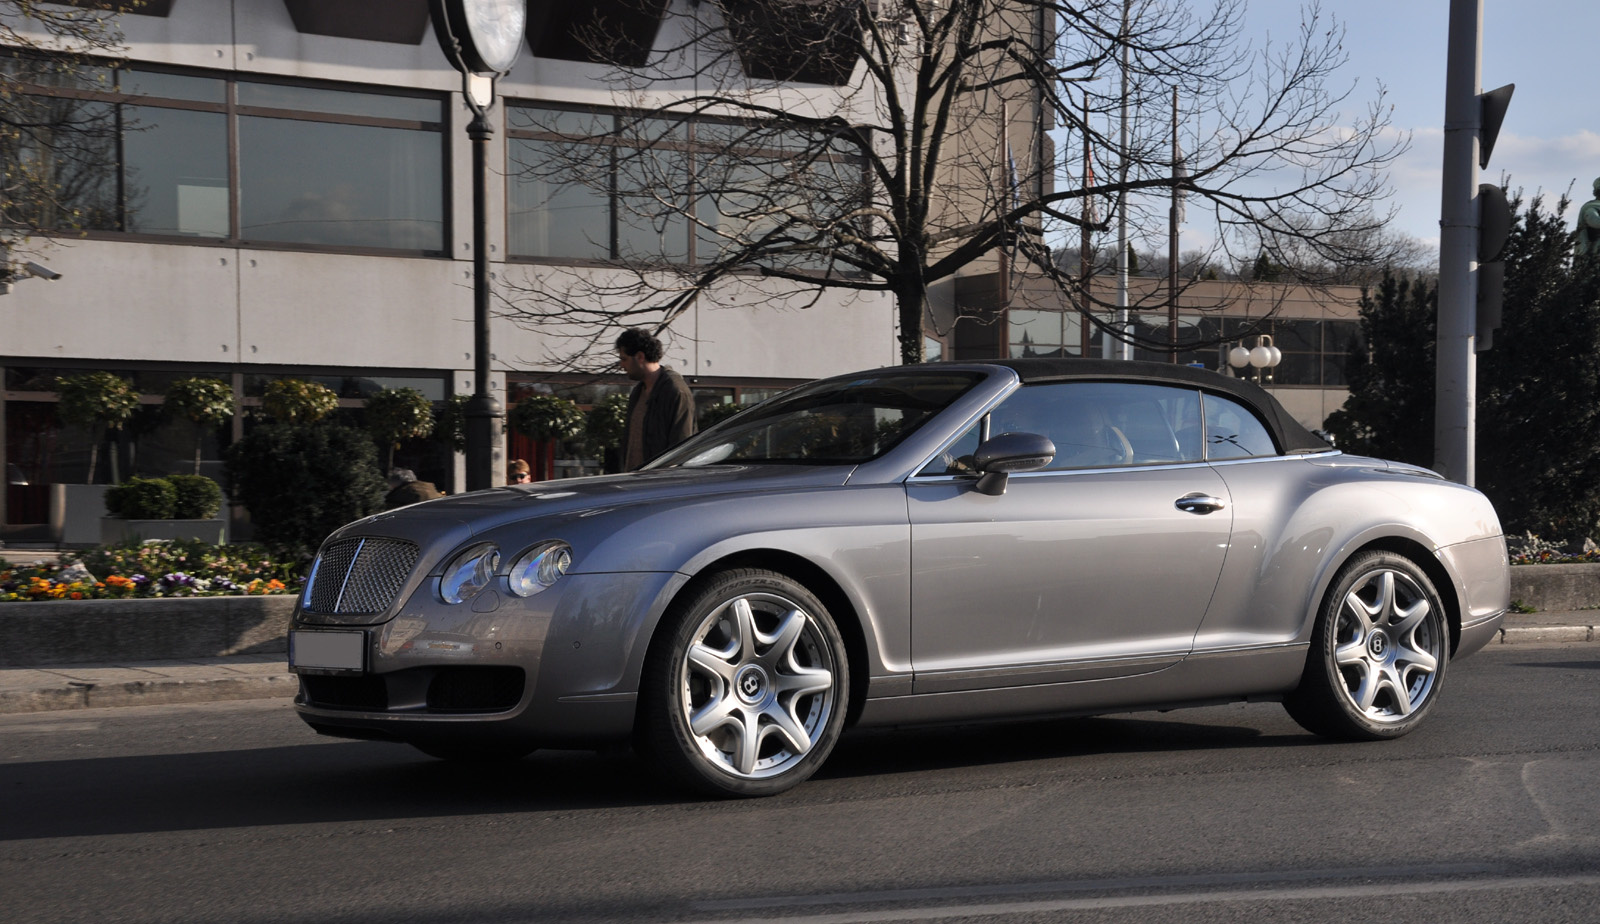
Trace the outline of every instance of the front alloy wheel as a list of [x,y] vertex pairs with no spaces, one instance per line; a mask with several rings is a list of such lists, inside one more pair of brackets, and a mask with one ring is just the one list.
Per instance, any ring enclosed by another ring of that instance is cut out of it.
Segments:
[[768,795],[786,790],[810,776],[830,752],[843,724],[847,688],[847,662],[837,629],[822,603],[790,578],[772,572],[748,570],[723,573],[666,623],[645,674],[640,733],[641,747],[681,781],[701,790],[730,795]]
[[1388,552],[1372,552],[1356,557],[1341,570],[1324,605],[1313,639],[1312,653],[1300,688],[1285,701],[1292,717],[1310,731],[1335,737],[1369,739],[1396,738],[1416,727],[1436,699],[1449,658],[1449,635],[1442,603],[1429,578],[1407,558]]

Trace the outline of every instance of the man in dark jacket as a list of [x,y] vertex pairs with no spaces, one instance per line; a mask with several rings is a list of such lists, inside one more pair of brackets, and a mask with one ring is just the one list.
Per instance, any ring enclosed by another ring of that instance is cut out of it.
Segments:
[[616,344],[619,364],[627,377],[637,383],[630,393],[627,408],[627,429],[623,447],[624,470],[635,470],[695,432],[695,405],[688,387],[681,375],[671,368],[659,364],[665,350],[658,339],[642,329],[630,328],[619,335]]
[[387,510],[444,496],[431,482],[419,481],[412,470],[403,468],[395,468],[390,470],[387,481],[390,489],[385,498],[385,509]]

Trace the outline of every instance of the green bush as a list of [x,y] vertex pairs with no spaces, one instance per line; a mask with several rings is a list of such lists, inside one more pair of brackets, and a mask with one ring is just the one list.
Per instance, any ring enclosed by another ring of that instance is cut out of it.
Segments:
[[319,421],[331,414],[338,408],[338,395],[331,389],[318,383],[294,379],[284,379],[271,382],[265,388],[262,399],[262,409],[275,421],[285,424],[311,424]]
[[465,406],[473,396],[466,394],[456,394],[442,402],[435,411],[435,417],[432,438],[448,446],[455,452],[464,452],[466,448],[465,423]]
[[718,423],[731,417],[744,410],[745,406],[729,402],[725,403],[706,405],[701,408],[698,423],[698,429],[708,429]]
[[548,395],[535,395],[523,399],[513,406],[507,420],[513,430],[535,441],[561,440],[575,436],[583,431],[585,420],[583,413],[574,402],[564,398]]
[[111,487],[106,491],[105,502],[107,511],[113,516],[128,519],[171,519],[178,499],[173,483],[164,478],[146,478],[135,476],[120,484]]
[[178,519],[210,519],[216,516],[222,505],[223,497],[221,489],[215,481],[205,476],[175,474],[167,477],[175,491],[175,504],[173,518]]
[[233,497],[248,507],[258,541],[295,554],[310,554],[329,533],[349,522],[381,510],[387,488],[378,470],[375,446],[366,432],[328,423],[314,425],[269,423],[257,426],[227,450],[226,459]]
[[[90,372],[55,380],[59,396],[58,413],[64,422],[90,430],[91,436],[90,456],[86,483],[94,483],[100,445],[107,430],[119,430],[133,417],[139,406],[138,393],[128,380],[107,372]],[[111,458],[113,483],[117,482],[116,457],[114,453]]]
[[168,415],[181,417],[191,422],[195,428],[194,475],[200,474],[203,438],[206,429],[216,427],[231,420],[236,411],[236,401],[231,385],[217,378],[196,377],[174,380],[165,393],[163,411]]
[[626,438],[627,424],[627,395],[610,395],[597,403],[587,412],[585,422],[585,441],[594,452],[620,447]]
[[435,425],[432,403],[418,390],[411,388],[381,389],[367,397],[365,410],[366,428],[387,451],[385,470],[392,468],[394,451],[402,440],[423,438],[432,433]]

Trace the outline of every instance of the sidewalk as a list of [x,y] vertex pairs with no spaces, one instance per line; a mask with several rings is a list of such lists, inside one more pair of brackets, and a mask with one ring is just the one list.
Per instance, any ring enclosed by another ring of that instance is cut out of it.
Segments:
[[294,696],[299,686],[296,676],[289,672],[282,654],[270,655],[247,655],[189,660],[144,661],[121,664],[54,665],[46,667],[0,669],[0,715],[117,706],[195,703]]
[[[241,655],[232,657],[0,669],[0,715],[116,706],[196,703],[294,696],[298,689],[297,677],[288,670],[282,655]],[[1600,642],[1600,609],[1581,611],[1507,615],[1497,644]]]

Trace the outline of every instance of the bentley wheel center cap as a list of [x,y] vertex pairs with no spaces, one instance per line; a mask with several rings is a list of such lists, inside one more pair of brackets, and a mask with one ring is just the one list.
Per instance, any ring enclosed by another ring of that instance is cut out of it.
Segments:
[[1367,648],[1371,656],[1376,659],[1384,659],[1388,654],[1390,647],[1386,634],[1382,632],[1374,632],[1368,637]]
[[744,702],[751,704],[759,703],[765,696],[769,685],[769,681],[765,671],[761,667],[754,665],[748,665],[738,673],[735,682],[738,695]]

